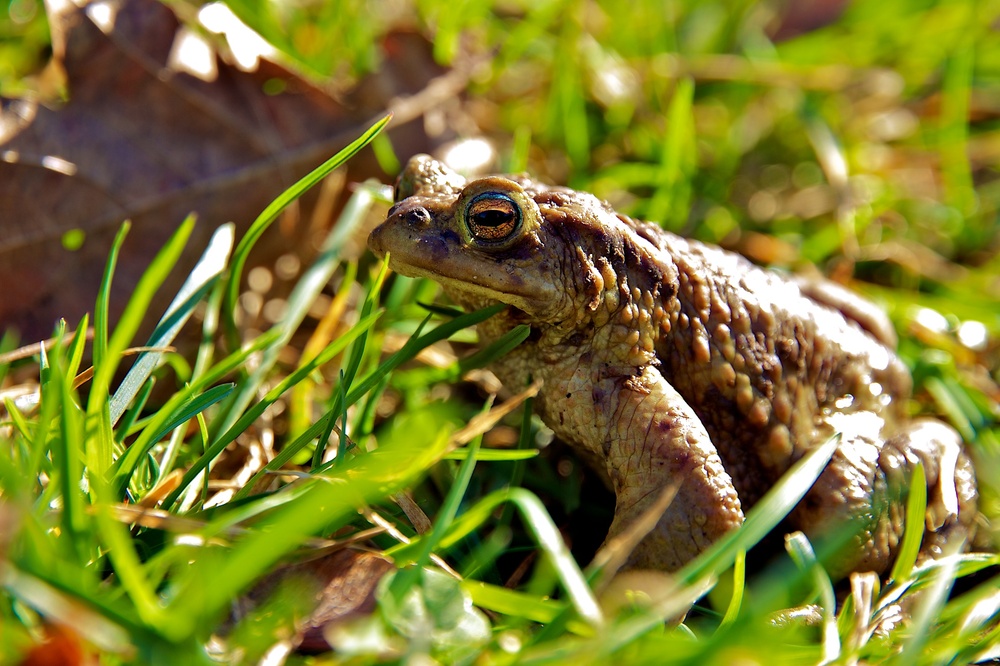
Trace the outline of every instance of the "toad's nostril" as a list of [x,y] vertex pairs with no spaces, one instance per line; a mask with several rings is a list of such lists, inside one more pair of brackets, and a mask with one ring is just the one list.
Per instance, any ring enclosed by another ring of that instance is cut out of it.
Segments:
[[429,213],[424,207],[416,207],[407,211],[403,216],[408,223],[412,225],[427,225],[430,221],[431,218]]

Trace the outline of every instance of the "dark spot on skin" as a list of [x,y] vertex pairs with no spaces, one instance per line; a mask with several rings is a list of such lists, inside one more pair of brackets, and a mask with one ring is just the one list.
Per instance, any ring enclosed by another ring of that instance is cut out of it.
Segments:
[[590,230],[590,234],[594,241],[595,251],[604,256],[610,260],[615,271],[618,272],[624,267],[624,257],[621,247],[621,237],[616,234],[612,234],[602,228]]
[[568,400],[569,399],[572,397],[572,393],[571,392],[567,392],[565,396]]
[[656,450],[651,452],[651,460],[657,465],[663,467],[668,467],[675,472],[689,470],[695,462],[690,450],[686,448],[682,450],[675,446],[671,446],[666,440],[660,440],[660,444],[665,451]]
[[428,257],[433,263],[443,263],[446,258],[450,255],[452,249],[456,246],[457,234],[450,231],[445,231],[437,235],[426,235],[418,239],[420,251]]
[[592,392],[592,398],[594,403],[599,405],[603,403],[605,399],[606,395],[605,391],[603,389],[595,388]]
[[623,243],[622,251],[626,264],[633,267],[638,267],[640,261],[640,257],[634,245],[629,242]]
[[662,266],[645,252],[640,250],[631,242],[625,242],[622,247],[626,265],[631,268],[631,273],[641,280],[639,287],[643,289],[653,289],[658,285],[670,288],[664,284],[665,278]]

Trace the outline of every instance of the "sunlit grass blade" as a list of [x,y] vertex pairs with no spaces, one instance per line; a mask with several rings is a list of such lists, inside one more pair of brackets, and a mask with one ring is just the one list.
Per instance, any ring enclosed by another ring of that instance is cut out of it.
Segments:
[[199,393],[243,365],[251,354],[256,353],[272,339],[272,335],[264,334],[244,348],[232,353],[190,384],[171,396],[168,400],[143,426],[140,434],[121,457],[117,459],[110,469],[114,477],[113,487],[117,489],[120,497],[132,473],[142,457],[157,441],[155,436],[165,431],[164,426],[171,421],[182,407]]
[[927,491],[924,468],[922,464],[917,464],[913,470],[912,476],[908,484],[908,493],[904,533],[890,577],[894,581],[901,581],[908,578],[916,562],[924,532],[925,517],[927,508]]
[[456,516],[461,502],[467,490],[477,460],[475,455],[478,451],[481,443],[481,437],[476,437],[467,448],[469,454],[463,462],[438,513],[432,530],[421,539],[420,549],[410,567],[400,572],[394,577],[389,586],[389,594],[398,605],[409,588],[416,582],[420,569],[428,564],[432,553],[440,539],[444,535]]
[[[801,499],[813,484],[832,457],[841,440],[838,433],[796,462],[771,490],[747,513],[744,523],[740,528],[727,533],[694,560],[676,573],[677,583],[683,587],[693,586],[699,588],[716,579],[723,571],[731,566],[740,553],[748,550],[774,528]],[[608,637],[601,643],[601,654],[609,656],[666,619],[654,613],[630,619],[619,625],[613,637]]]
[[81,362],[84,354],[87,337],[86,333],[88,328],[89,320],[89,316],[85,314],[69,342],[67,349],[65,372],[68,377],[75,377],[78,375]]
[[84,598],[30,573],[19,569],[8,563],[0,569],[0,584],[24,603],[66,626],[71,627],[94,644],[109,652],[129,656],[133,651],[130,639],[142,628],[126,621],[127,616],[122,612],[115,613],[92,598]]
[[836,620],[836,599],[832,582],[829,576],[817,559],[811,544],[803,533],[796,532],[786,536],[786,549],[795,564],[802,570],[811,574],[815,588],[819,595],[823,621],[822,625],[823,637],[823,663],[830,663],[841,657],[841,649]]
[[[352,405],[362,398],[366,393],[380,384],[388,374],[400,365],[414,358],[419,351],[434,343],[449,337],[458,331],[481,322],[502,310],[505,306],[499,304],[463,315],[440,325],[428,333],[411,338],[403,347],[384,361],[371,373],[351,387],[344,400],[345,405]],[[328,427],[331,420],[341,417],[342,406],[338,400],[324,415],[285,447],[235,495],[234,499],[241,499],[249,496],[258,479],[266,473],[279,469]],[[326,466],[322,466],[314,471],[322,471]]]
[[149,378],[141,387],[139,391],[130,405],[122,416],[117,428],[115,438],[116,443],[121,444],[125,438],[132,430],[135,423],[143,413],[149,398],[154,388],[156,383],[155,379]]
[[942,557],[934,562],[930,584],[916,599],[915,607],[911,609],[913,615],[909,638],[904,642],[903,649],[888,663],[895,664],[910,664],[920,661],[921,652],[933,634],[932,626],[936,621],[936,617],[947,601],[947,596],[953,585],[958,564],[957,551],[962,547],[961,543],[949,544],[948,552],[942,553]]
[[834,454],[841,438],[838,433],[796,462],[789,470],[746,515],[746,519],[740,529],[727,533],[697,558],[678,572],[678,578],[686,583],[691,583],[705,576],[715,577],[731,565],[738,552],[748,550],[776,526],[806,494]]
[[191,419],[229,395],[235,384],[227,383],[211,387],[201,394],[193,397],[181,406],[177,413],[153,435],[152,440],[157,440],[163,437],[172,430]]
[[565,56],[556,59],[554,83],[549,90],[550,102],[547,106],[546,130],[550,137],[562,137],[569,159],[580,168],[590,161],[590,130],[588,123],[584,86],[584,74],[581,61],[571,55],[576,52],[580,29],[574,21],[565,21],[558,24],[560,29],[557,47]]
[[94,335],[92,356],[95,367],[103,365],[106,356],[109,337],[109,325],[110,290],[119,253],[131,226],[129,222],[125,222],[119,229],[112,244],[101,283],[98,292],[94,313]]
[[374,124],[359,137],[347,146],[286,190],[267,206],[260,214],[237,245],[232,261],[228,288],[226,292],[225,311],[230,317],[235,310],[243,269],[250,251],[259,239],[284,208],[326,177],[332,171],[342,165],[369,143],[384,129],[391,119],[391,115],[386,115]]
[[49,450],[57,475],[58,488],[61,499],[60,526],[67,545],[81,563],[88,561],[92,543],[85,512],[87,501],[86,493],[81,486],[84,476],[83,460],[86,448],[84,440],[84,415],[78,403],[65,367],[65,348],[58,344],[52,351],[47,381],[42,385],[42,402],[50,401],[56,406],[57,414],[54,419],[57,429],[43,448]]
[[271,371],[279,355],[307,315],[315,300],[340,264],[343,247],[364,219],[374,200],[371,188],[360,187],[353,193],[343,211],[324,241],[318,256],[296,283],[286,302],[286,312],[273,327],[278,333],[248,378],[240,383],[222,420],[212,426],[216,432],[228,428],[246,409]]
[[[535,450],[486,449],[480,449],[474,452],[474,456],[477,461],[486,462],[511,462],[527,460],[538,456],[539,452]],[[457,460],[466,460],[469,456],[473,454],[470,449],[464,448],[449,452],[444,459]]]
[[169,605],[177,615],[196,623],[213,617],[255,578],[309,537],[322,531],[334,529],[356,514],[358,509],[398,491],[405,487],[441,458],[449,439],[445,437],[433,442],[405,442],[401,440],[348,460],[331,477],[311,479],[300,496],[269,514],[253,533],[230,550],[224,559],[206,558],[194,563],[184,581],[180,581]]
[[[303,358],[315,357],[329,343],[340,324],[354,288],[357,271],[357,263],[346,263],[342,282],[316,329],[311,334],[302,351]],[[313,401],[319,381],[305,380],[292,389],[289,400],[289,433],[292,439],[308,427],[311,419]]]
[[[517,508],[525,525],[538,546],[551,559],[574,609],[582,620],[593,626],[600,626],[603,622],[603,616],[582,572],[570,553],[546,509],[537,496],[521,488],[512,488],[491,493],[465,512],[454,521],[447,533],[437,538],[441,549],[446,550],[465,538],[480,526],[488,522],[496,509],[508,502]],[[420,539],[411,544],[392,548],[387,552],[399,563],[409,563],[419,556]]]
[[[544,624],[554,621],[566,612],[569,607],[564,601],[547,598],[540,598],[535,595],[489,584],[474,580],[462,580],[462,587],[470,593],[477,606],[511,617]],[[576,619],[570,619],[567,623],[568,630],[579,635],[592,636],[593,626]]]
[[9,398],[4,398],[4,404],[8,417],[13,425],[18,435],[28,441],[32,438],[31,433],[32,427],[29,422],[21,412],[14,401]]
[[[194,216],[189,216],[177,229],[152,261],[137,283],[133,292],[108,343],[106,358],[99,365],[95,364],[95,370],[88,402],[88,414],[97,414],[99,410],[106,409],[110,384],[124,352],[136,334],[146,314],[155,294],[177,262],[194,227],[195,221]],[[101,453],[100,459],[110,459],[110,451]]]
[[732,595],[724,615],[720,623],[720,628],[733,624],[739,615],[746,589],[746,557],[745,552],[739,552],[735,559],[733,569],[733,576]]
[[271,405],[293,386],[304,379],[314,370],[327,362],[341,351],[356,338],[369,329],[379,317],[377,313],[360,321],[347,332],[329,345],[323,353],[302,365],[266,394],[264,398],[250,409],[231,427],[212,442],[202,456],[198,458],[186,472],[179,486],[163,502],[164,508],[169,508],[186,488],[237,436],[243,432]]
[[160,602],[158,595],[148,580],[134,542],[127,528],[112,517],[109,507],[109,492],[103,480],[95,477],[93,481],[93,491],[99,500],[95,505],[93,520],[102,541],[108,549],[108,556],[113,565],[122,589],[133,602],[136,613],[146,627],[166,628],[165,621],[167,616]]
[[412,387],[429,385],[437,382],[456,381],[471,370],[486,367],[495,360],[507,354],[523,342],[530,334],[530,327],[522,324],[513,328],[495,341],[473,354],[459,360],[448,367],[440,368],[422,368],[403,373],[397,373],[392,380],[392,384],[402,390]]
[[[147,347],[162,349],[171,345],[178,332],[191,315],[197,305],[207,293],[216,279],[224,270],[233,244],[234,228],[233,224],[226,224],[216,230],[202,256],[185,281],[161,318],[146,344]],[[115,424],[162,358],[163,353],[159,351],[145,351],[139,355],[112,397],[109,405],[111,425]]]
[[435,343],[448,338],[455,333],[461,330],[475,325],[502,311],[506,306],[502,304],[496,304],[465,314],[450,321],[443,323],[428,333],[412,338],[398,351],[389,357],[373,372],[353,387],[347,398],[348,404],[352,404],[381,381],[381,378],[405,362],[414,358],[419,351]]
[[969,40],[954,51],[946,62],[942,98],[940,138],[938,148],[941,156],[943,180],[949,202],[965,215],[972,216],[975,211],[976,197],[968,155],[970,98],[975,67],[975,39],[978,35],[978,26],[975,22],[974,9],[967,10],[967,28]]
[[690,206],[688,202],[691,190],[690,177],[696,162],[696,148],[693,109],[694,83],[691,79],[685,78],[678,81],[672,96],[667,114],[667,136],[662,142],[663,147],[656,191],[652,198],[646,215],[651,220],[659,222],[671,229],[680,229],[686,220]]
[[[334,462],[344,460],[347,446],[347,409],[349,404],[346,400],[345,391],[354,381],[366,351],[368,335],[366,330],[350,346],[347,352],[347,362],[342,365],[336,390],[332,403],[334,412],[339,405],[340,413],[330,420],[316,444],[313,455],[312,469],[318,469],[322,464],[327,444],[333,431],[337,419],[340,419],[341,427],[337,453]],[[378,295],[388,273],[388,261],[383,261],[369,287],[368,292],[359,312],[359,316],[364,317],[368,316],[378,308]]]
[[[974,407],[969,405],[960,388],[953,382],[949,382],[937,377],[929,377],[925,383],[925,387],[934,398],[939,408],[948,418],[948,422],[959,431],[965,441],[974,441],[976,437],[977,426],[983,426],[982,419],[977,412]],[[973,418],[979,423],[973,424]]]

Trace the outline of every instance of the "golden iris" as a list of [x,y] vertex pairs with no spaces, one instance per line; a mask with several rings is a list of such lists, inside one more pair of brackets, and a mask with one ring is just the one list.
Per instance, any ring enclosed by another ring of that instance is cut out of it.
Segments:
[[490,244],[501,243],[509,239],[520,229],[522,216],[519,207],[512,198],[504,194],[496,192],[485,192],[474,197],[468,204],[466,208],[466,223],[473,239],[479,242]]

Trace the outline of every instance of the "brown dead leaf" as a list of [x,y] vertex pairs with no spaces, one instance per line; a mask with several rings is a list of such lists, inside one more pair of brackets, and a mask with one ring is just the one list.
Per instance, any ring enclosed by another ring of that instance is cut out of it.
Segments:
[[[112,239],[125,218],[134,224],[121,254],[112,293],[112,310],[119,312],[147,263],[189,211],[200,217],[184,264],[175,270],[179,284],[218,224],[233,220],[242,231],[278,193],[355,138],[387,109],[397,110],[392,141],[401,154],[426,150],[447,137],[428,138],[421,123],[409,123],[429,108],[455,98],[467,79],[435,66],[426,42],[414,34],[394,34],[384,40],[384,68],[338,101],[278,65],[264,61],[250,73],[216,59],[218,78],[209,82],[170,68],[167,63],[180,24],[171,10],[153,0],[124,0],[114,4],[113,25],[100,28],[85,9],[73,8],[52,17],[54,59],[64,67],[70,100],[62,108],[48,108],[30,100],[0,99],[0,329],[16,328],[26,340],[46,338],[60,316],[74,325],[85,312],[91,311]],[[361,155],[352,164],[355,179],[376,174],[372,158]],[[83,246],[73,252],[63,247],[63,235],[75,229],[85,232]],[[285,92],[265,95],[264,83],[279,78]],[[271,239],[270,257],[295,240]]]
[[32,646],[21,658],[18,666],[87,666],[98,663],[96,657],[83,644],[79,636],[67,629],[54,625],[45,625],[44,630],[44,640]]
[[234,604],[232,621],[236,622],[250,614],[262,603],[274,594],[281,585],[297,585],[301,595],[310,598],[308,614],[297,623],[293,644],[298,650],[311,653],[327,651],[329,647],[322,633],[326,626],[372,613],[375,608],[375,588],[381,578],[395,567],[391,562],[380,555],[363,551],[343,549],[321,557],[280,569],[260,580],[250,592]]

